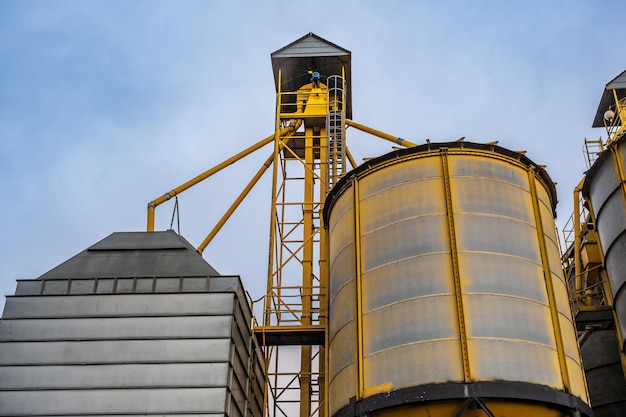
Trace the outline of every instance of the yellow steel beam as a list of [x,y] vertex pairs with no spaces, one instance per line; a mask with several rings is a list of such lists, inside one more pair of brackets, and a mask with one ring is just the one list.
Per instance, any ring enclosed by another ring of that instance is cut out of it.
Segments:
[[[315,177],[313,167],[315,162],[313,149],[314,139],[314,130],[308,126],[305,130],[304,178],[303,223],[303,239],[304,243],[302,257],[302,281],[301,298],[302,302],[301,325],[308,326],[312,325],[311,304],[312,291],[314,244],[313,202],[315,185],[314,181]],[[311,363],[312,355],[311,346],[301,346],[300,404],[300,417],[309,417],[311,409],[310,393],[311,389]]]
[[554,332],[555,339],[562,380],[567,392],[571,392],[571,386],[565,353],[559,316],[554,289],[549,261],[549,257],[545,239],[545,236],[539,203],[539,199],[536,186],[535,169],[531,165],[528,169],[528,177],[532,203],[541,258],[546,284],[548,299]]
[[418,145],[414,143],[402,138],[390,135],[381,131],[377,130],[355,122],[349,119],[346,119],[346,125],[350,126],[362,131],[378,137],[392,142],[398,145],[406,147],[413,147]]
[[[147,231],[154,231],[155,223],[155,211],[156,207],[184,191],[206,179],[218,172],[257,150],[268,144],[274,140],[275,135],[273,134],[240,152],[208,170],[157,198],[149,203],[147,208],[148,212],[147,219]],[[294,121],[279,133],[282,135],[295,132],[299,127],[302,121]]]
[[274,159],[274,155],[272,153],[253,177],[226,212],[203,241],[197,248],[198,253],[202,254],[204,250],[234,212],[256,184],[266,171],[271,165]]
[[274,161],[273,165],[271,199],[270,226],[269,235],[268,268],[267,278],[266,299],[264,303],[264,325],[268,327],[271,323],[271,303],[269,297],[272,291],[273,281],[274,255],[274,250],[276,235],[275,231],[276,227],[277,215],[276,210],[278,174],[280,154],[279,140],[280,138],[280,117],[279,117],[281,102],[281,97],[282,69],[279,67],[277,85],[278,87],[276,105],[275,131],[274,150],[273,155]]
[[353,156],[347,147],[346,148],[346,155],[353,169],[357,167],[357,164]]
[[455,298],[457,306],[457,316],[461,346],[461,351],[464,376],[464,381],[467,383],[471,382],[471,373],[467,339],[467,332],[465,322],[465,316],[461,280],[456,237],[456,229],[453,209],[448,160],[448,148],[441,148],[440,152],[442,164],[442,170],[444,189],[446,204],[451,257],[455,292]]
[[360,206],[359,181],[355,178],[353,183],[354,199],[353,208],[354,206],[355,234],[355,276],[356,298],[356,315],[357,337],[357,401],[362,398],[365,387],[364,368],[364,347],[363,326],[362,319],[363,315],[362,296],[362,270],[361,266],[360,223]]
[[583,296],[582,292],[583,288],[583,279],[581,255],[582,243],[582,226],[580,220],[581,215],[580,210],[580,195],[584,178],[583,178],[575,188],[573,193],[574,199],[573,228],[574,226],[574,255],[575,281],[575,295],[578,302]]

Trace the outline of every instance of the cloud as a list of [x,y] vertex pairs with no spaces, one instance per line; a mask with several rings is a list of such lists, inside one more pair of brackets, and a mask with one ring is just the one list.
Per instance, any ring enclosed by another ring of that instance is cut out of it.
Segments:
[[[144,230],[146,203],[273,132],[275,96],[269,54],[311,31],[352,51],[354,118],[359,122],[420,143],[427,138],[444,141],[464,136],[475,141],[500,140],[503,147],[528,150],[529,158],[547,165],[552,178],[560,184],[559,223],[571,213],[571,191],[585,169],[580,152],[583,138],[602,134],[589,128],[603,85],[624,69],[624,61],[615,55],[605,33],[591,22],[602,22],[603,27],[618,27],[617,12],[610,15],[585,2],[504,4],[490,2],[392,3],[349,1],[338,4],[207,2],[102,2],[59,1],[53,2],[1,2],[0,11],[0,188],[5,193],[3,234],[0,245],[5,260],[0,268],[0,291],[13,294],[15,278],[35,278],[114,231]],[[245,284],[258,296],[264,291],[269,223],[269,172],[204,255],[222,273],[241,274]],[[271,151],[266,149],[180,196],[182,234],[197,246]],[[390,151],[391,144],[350,129],[348,143],[358,160]],[[157,209],[158,228],[169,228],[172,201]],[[617,1],[604,7],[623,8]]]

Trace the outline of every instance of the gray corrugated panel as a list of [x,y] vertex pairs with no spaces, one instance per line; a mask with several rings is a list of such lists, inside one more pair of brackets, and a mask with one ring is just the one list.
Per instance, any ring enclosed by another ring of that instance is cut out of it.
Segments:
[[229,360],[230,346],[230,339],[170,339],[166,340],[75,341],[55,342],[2,342],[0,352],[0,365],[55,364],[150,363],[198,362],[224,362]]
[[79,317],[109,317],[142,316],[206,315],[232,314],[234,298],[232,293],[183,293],[179,294],[126,294],[104,295],[43,296],[23,297],[7,297],[3,318],[44,318]]
[[247,304],[244,292],[238,276],[221,276],[217,277],[199,276],[183,276],[179,277],[138,277],[116,278],[74,278],[70,279],[50,278],[43,280],[18,280],[16,295],[87,294],[118,293],[193,292],[236,292],[239,298]]
[[149,317],[94,318],[42,319],[32,319],[0,320],[0,341],[43,341],[66,340],[130,339],[161,338],[230,338],[232,316],[178,316],[176,317],[161,317],[157,318]]
[[214,413],[223,412],[226,393],[226,388],[185,388],[183,389],[143,389],[87,390],[20,391],[8,391],[0,392],[0,414],[18,416],[69,414],[86,416],[92,414],[141,414],[162,413],[164,409],[174,413]]
[[191,244],[173,231],[159,231],[155,232],[115,232],[88,248],[88,250],[93,251],[130,250],[146,250],[169,249],[188,249],[195,250]]
[[228,363],[190,363],[156,364],[93,365],[37,366],[5,366],[0,373],[0,390],[59,389],[69,389],[78,387],[82,389],[101,388],[184,387],[226,387],[228,383]]
[[202,275],[215,276],[220,274],[200,256],[192,245],[179,235],[172,231],[164,232],[130,232],[114,233],[91,247],[39,277],[39,279],[60,278],[132,277],[141,276],[198,276]]
[[308,57],[323,56],[339,56],[350,55],[350,51],[340,47],[312,33],[310,33],[271,54],[271,58],[280,58],[299,57],[304,56]]

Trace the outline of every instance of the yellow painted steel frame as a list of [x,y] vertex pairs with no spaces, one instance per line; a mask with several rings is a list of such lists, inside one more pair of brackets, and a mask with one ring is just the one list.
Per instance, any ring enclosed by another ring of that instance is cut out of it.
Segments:
[[440,151],[442,164],[444,191],[446,202],[448,224],[452,267],[454,278],[455,298],[457,306],[457,310],[458,320],[464,376],[464,381],[467,383],[471,382],[471,377],[470,360],[468,351],[467,334],[465,326],[465,319],[462,290],[457,247],[452,199],[452,193],[450,185],[450,181],[448,159],[448,149],[443,147]]
[[[284,92],[280,90],[282,72],[279,68],[277,101],[272,196],[267,292],[264,302],[264,329],[280,328],[296,337],[303,337],[311,330],[321,329],[326,333],[327,240],[321,217],[327,186],[326,182],[328,171],[327,136],[325,124],[327,110],[325,88],[308,85],[296,92]],[[288,363],[279,359],[283,354],[281,345],[266,348],[269,397],[265,409],[274,416],[292,414],[295,394],[291,394],[295,389],[299,391],[298,397],[299,415],[303,417],[314,415],[325,416],[326,381],[325,374],[327,360],[325,346],[312,346],[303,342],[297,345],[300,350],[299,369],[289,369]],[[296,118],[303,119],[304,131],[284,146],[284,134],[281,125],[287,120]],[[289,104],[294,97],[298,103],[296,112],[289,112]],[[290,363],[298,362],[291,357]]]
[[356,177],[353,182],[354,202],[355,252],[355,264],[356,304],[356,318],[355,316],[357,331],[357,401],[363,397],[365,388],[364,373],[363,325],[362,284],[361,250],[360,239],[361,241],[360,218],[360,208],[359,181]]
[[545,240],[545,235],[538,199],[534,167],[530,166],[528,169],[528,176],[534,215],[539,246],[546,284],[548,299],[553,326],[562,381],[567,392],[571,392],[571,384],[568,371],[563,340],[559,316],[554,289],[549,261],[548,251]]
[[371,128],[348,119],[345,125],[350,126],[362,131],[373,135],[378,137],[389,141],[404,147],[413,147],[418,145],[405,139],[398,137],[393,136],[375,129]]
[[574,270],[576,275],[575,284],[575,292],[578,302],[582,297],[583,283],[582,262],[581,258],[582,238],[582,226],[580,220],[581,213],[580,212],[580,202],[582,186],[584,179],[579,182],[579,183],[574,190],[574,212],[573,216],[574,228]]
[[617,95],[617,92],[614,88],[613,92],[617,113],[617,115],[620,120],[620,126],[609,139],[607,143],[608,144],[615,140],[619,138],[626,128],[626,107],[622,105]]

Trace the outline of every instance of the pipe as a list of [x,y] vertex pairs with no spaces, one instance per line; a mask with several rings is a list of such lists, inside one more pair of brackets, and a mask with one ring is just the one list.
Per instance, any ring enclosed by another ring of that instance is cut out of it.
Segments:
[[346,125],[350,126],[362,131],[373,135],[392,142],[398,145],[405,147],[413,147],[418,145],[407,140],[397,137],[388,134],[355,122],[349,119],[345,120]]
[[584,344],[593,332],[594,329],[592,325],[587,325],[585,328],[584,332],[579,336],[578,341],[580,348]]
[[574,201],[573,225],[574,231],[574,243],[575,291],[577,301],[580,301],[583,296],[582,292],[583,288],[583,278],[581,254],[582,246],[582,227],[580,219],[581,216],[580,211],[580,193],[582,189],[583,178],[575,188],[573,193]]

